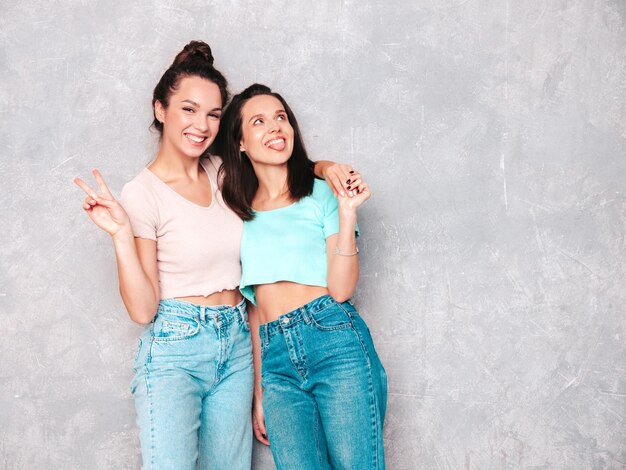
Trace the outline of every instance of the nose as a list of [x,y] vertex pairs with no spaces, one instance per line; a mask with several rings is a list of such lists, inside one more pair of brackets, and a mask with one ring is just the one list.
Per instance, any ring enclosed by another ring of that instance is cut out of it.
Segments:
[[278,121],[276,120],[271,120],[269,123],[269,128],[268,132],[277,132],[280,130],[280,126]]
[[197,113],[194,125],[198,131],[202,132],[206,132],[209,128],[208,123],[208,116],[203,116],[202,113]]

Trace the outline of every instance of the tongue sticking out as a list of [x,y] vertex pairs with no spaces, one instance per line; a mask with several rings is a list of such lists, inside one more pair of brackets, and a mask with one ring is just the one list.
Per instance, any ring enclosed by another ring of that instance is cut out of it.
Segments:
[[268,147],[272,149],[277,151],[281,151],[284,150],[286,145],[284,139],[278,139],[271,141],[268,145]]

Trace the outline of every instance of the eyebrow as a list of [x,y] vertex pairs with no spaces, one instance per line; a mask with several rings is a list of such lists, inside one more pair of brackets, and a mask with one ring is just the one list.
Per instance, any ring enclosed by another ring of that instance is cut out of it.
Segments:
[[[183,99],[182,103],[188,103],[198,108],[201,106],[196,102],[192,100],[188,99],[184,100]],[[220,107],[215,107],[217,108],[214,108],[210,111],[222,111],[222,108]]]
[[[262,112],[251,117],[248,122],[250,122],[259,117],[263,117],[264,115]],[[282,113],[286,114],[286,112],[285,110],[281,108],[274,113],[274,117],[275,116]]]

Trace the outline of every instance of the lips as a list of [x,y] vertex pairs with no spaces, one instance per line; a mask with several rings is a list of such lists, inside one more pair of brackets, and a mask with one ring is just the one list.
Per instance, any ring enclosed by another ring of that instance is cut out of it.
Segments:
[[271,140],[270,140],[264,144],[267,147],[273,150],[280,151],[284,150],[286,146],[285,139],[283,138],[275,138]]

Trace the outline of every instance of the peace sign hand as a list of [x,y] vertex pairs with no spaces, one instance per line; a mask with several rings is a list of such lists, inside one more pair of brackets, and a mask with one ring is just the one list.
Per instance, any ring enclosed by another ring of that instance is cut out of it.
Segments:
[[125,230],[131,231],[130,221],[127,214],[123,208],[112,195],[99,171],[95,168],[92,173],[98,185],[101,195],[99,195],[87,184],[81,179],[77,177],[74,181],[87,195],[83,204],[83,208],[91,220],[99,227],[113,237],[124,229]]

